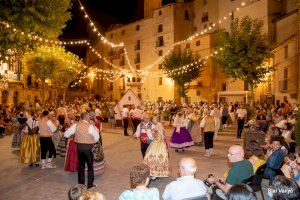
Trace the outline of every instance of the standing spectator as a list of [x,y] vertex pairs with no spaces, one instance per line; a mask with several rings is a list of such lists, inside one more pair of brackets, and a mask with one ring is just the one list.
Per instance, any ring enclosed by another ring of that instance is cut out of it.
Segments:
[[227,122],[229,114],[228,110],[227,105],[222,105],[221,108],[221,117],[222,127],[225,131],[227,127]]
[[242,136],[243,129],[245,121],[247,118],[247,111],[248,110],[244,109],[243,105],[241,105],[240,108],[237,109],[236,113],[238,124],[237,134],[237,138],[241,138]]

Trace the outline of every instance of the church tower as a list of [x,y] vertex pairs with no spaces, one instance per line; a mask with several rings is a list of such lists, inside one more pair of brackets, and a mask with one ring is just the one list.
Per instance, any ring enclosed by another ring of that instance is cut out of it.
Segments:
[[144,18],[148,18],[152,16],[152,11],[161,7],[162,5],[162,0],[144,0]]

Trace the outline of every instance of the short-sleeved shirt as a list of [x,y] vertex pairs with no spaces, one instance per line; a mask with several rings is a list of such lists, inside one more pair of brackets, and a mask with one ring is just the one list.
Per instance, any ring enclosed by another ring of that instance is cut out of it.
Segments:
[[244,180],[254,175],[253,168],[253,167],[249,161],[247,160],[243,160],[238,162],[233,163],[231,168],[228,173],[228,176],[225,182],[231,185],[234,185],[242,183]]
[[119,200],[159,200],[159,192],[157,188],[148,188],[150,189],[146,192],[143,192],[135,190],[127,190],[122,193],[119,198]]

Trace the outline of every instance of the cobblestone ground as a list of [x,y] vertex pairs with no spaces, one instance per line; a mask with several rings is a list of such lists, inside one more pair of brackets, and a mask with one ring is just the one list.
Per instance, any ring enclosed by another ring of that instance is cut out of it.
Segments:
[[[13,151],[11,147],[12,136],[6,136],[0,139],[0,199],[11,200],[40,200],[48,200],[52,199],[59,200],[63,200],[67,199],[67,193],[70,186],[77,183],[77,173],[64,173],[64,159],[59,157],[55,161],[57,168],[41,170],[40,168],[30,168],[24,165],[18,163],[18,151]],[[130,137],[126,137],[122,135],[122,129],[118,128],[108,128],[106,125],[102,134],[103,136],[104,152],[107,164],[104,174],[95,177],[96,191],[105,195],[106,199],[111,200],[117,199],[121,192],[129,187],[129,173],[130,167],[134,164],[142,161],[142,157],[140,151],[139,141]],[[224,172],[228,170],[227,155],[228,147],[234,144],[242,144],[242,140],[235,139],[235,130],[228,131],[219,133],[215,145],[215,155],[209,158],[203,156],[204,152],[204,147],[192,147],[182,153],[176,153],[172,148],[170,151],[170,160],[172,164],[172,177],[168,178],[162,178],[150,184],[150,187],[157,187],[160,191],[161,195],[167,183],[177,178],[177,168],[180,158],[184,156],[190,156],[196,159],[198,167],[196,176],[201,179],[206,178],[209,173],[213,173],[217,177],[221,177]],[[171,129],[167,129],[167,136],[169,140]]]

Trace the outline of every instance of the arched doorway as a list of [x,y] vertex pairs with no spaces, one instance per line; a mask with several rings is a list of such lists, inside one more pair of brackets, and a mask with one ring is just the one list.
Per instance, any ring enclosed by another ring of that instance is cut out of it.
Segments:
[[16,91],[14,92],[13,101],[15,106],[18,106],[19,102],[19,95],[18,91]]
[[6,103],[7,105],[8,95],[8,91],[7,90],[3,90],[2,92],[2,96],[1,103],[5,105]]

